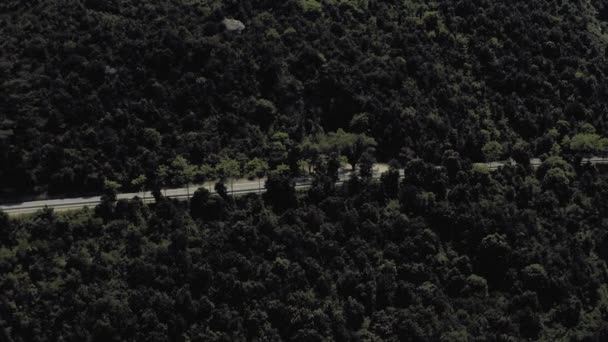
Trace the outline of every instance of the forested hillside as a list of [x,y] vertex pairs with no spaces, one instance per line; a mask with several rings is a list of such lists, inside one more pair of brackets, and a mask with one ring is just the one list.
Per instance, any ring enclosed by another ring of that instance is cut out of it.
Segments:
[[[414,341],[465,342],[566,341],[608,341],[608,176],[605,165],[581,165],[581,157],[608,154],[608,4],[601,0],[442,0],[286,0],[1,0],[0,9],[0,202],[26,195],[104,195],[97,208],[65,213],[43,210],[31,216],[11,217],[0,211],[0,342],[49,341]],[[163,198],[160,189],[219,179],[215,196],[202,188],[184,202]],[[256,177],[265,194],[229,197],[229,178]],[[139,199],[116,201],[116,192],[152,190],[157,203],[146,205]],[[376,161],[390,162],[390,170],[375,180],[370,169]],[[479,162],[508,159],[517,161],[493,172]],[[352,167],[352,179],[337,186],[339,167]],[[311,188],[295,190],[294,183],[302,174],[314,180]],[[532,156],[543,162],[537,169],[528,164]]]
[[[256,157],[266,159],[271,168],[299,157],[299,146],[306,135],[339,130],[369,135],[377,141],[377,156],[380,160],[421,158],[438,164],[446,148],[456,150],[465,159],[502,158],[523,149],[538,157],[556,148],[569,152],[574,134],[606,134],[607,62],[606,57],[608,6],[602,1],[521,0],[511,1],[469,0],[453,1],[291,0],[287,1],[111,0],[3,0],[0,5],[0,189],[5,195],[29,192],[72,193],[99,191],[107,180],[132,189],[132,181],[144,174],[148,187],[159,182],[159,170],[182,157],[192,165],[213,167],[226,157],[245,162]],[[226,17],[242,21],[245,27],[241,32],[227,30],[222,22]],[[581,137],[585,151],[596,147]]]
[[356,177],[340,188],[333,187],[334,174],[319,170],[314,186],[307,193],[297,197],[287,178],[273,178],[263,199],[254,194],[238,198],[209,196],[205,189],[197,192],[189,205],[160,198],[155,206],[145,206],[139,201],[120,201],[114,206],[109,199],[94,210],[61,215],[45,210],[27,219],[13,220],[0,213],[0,341],[18,341],[460,341],[606,341],[608,310],[607,266],[608,178],[591,166],[576,168],[558,157],[549,158],[536,172],[522,167],[507,167],[493,174],[481,168],[469,169],[456,154],[450,155],[442,171],[417,159],[408,163],[401,183],[394,169],[378,182]]

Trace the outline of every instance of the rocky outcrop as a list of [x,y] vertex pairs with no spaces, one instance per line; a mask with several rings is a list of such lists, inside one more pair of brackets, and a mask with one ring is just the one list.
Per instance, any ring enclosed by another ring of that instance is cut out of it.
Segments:
[[222,22],[227,31],[231,31],[240,32],[245,29],[245,26],[241,21],[234,19],[225,18]]

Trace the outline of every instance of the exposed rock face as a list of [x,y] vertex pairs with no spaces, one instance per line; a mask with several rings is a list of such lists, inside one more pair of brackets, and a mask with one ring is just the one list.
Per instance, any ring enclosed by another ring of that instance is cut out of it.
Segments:
[[241,21],[234,19],[225,18],[222,22],[226,29],[226,30],[240,32],[245,29],[245,26]]

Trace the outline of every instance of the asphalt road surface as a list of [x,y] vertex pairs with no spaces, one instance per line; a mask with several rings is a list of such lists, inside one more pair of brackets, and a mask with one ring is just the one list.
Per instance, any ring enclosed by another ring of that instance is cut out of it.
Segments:
[[[91,197],[85,197],[42,200],[17,203],[0,205],[0,209],[10,215],[16,215],[33,213],[46,207],[52,208],[56,211],[63,211],[79,209],[86,207],[94,207],[101,202],[101,196],[95,196]],[[257,180],[239,179],[227,183],[228,193],[232,195],[239,195],[243,194],[264,192],[264,178],[259,183]],[[186,199],[193,194],[195,190],[202,187],[208,189],[211,193],[215,193],[213,182],[187,187],[162,190],[164,196],[169,198]],[[143,199],[148,203],[154,202],[154,198],[148,190],[147,192],[129,193],[118,194],[117,199],[131,199],[137,196]],[[481,163],[491,170],[495,170],[508,164],[512,164],[515,162],[509,161]],[[608,164],[608,158],[593,157],[583,159],[582,164],[588,163],[595,164]],[[384,172],[388,169],[388,165],[384,164],[376,164],[374,168],[374,178],[379,178],[380,174]],[[303,178],[296,182],[296,189],[304,189],[309,187],[311,183],[311,179]],[[342,170],[340,174],[340,179],[337,183],[341,183],[350,177],[350,170]],[[537,168],[541,163],[540,159],[535,158],[530,160],[531,167]]]
[[[101,196],[94,196],[92,197],[84,197],[57,199],[42,200],[0,205],[0,209],[10,215],[30,214],[46,207],[52,208],[56,211],[63,211],[79,209],[87,207],[94,207],[101,202]],[[240,179],[226,182],[226,186],[230,195],[240,195],[252,193],[259,193],[265,191],[264,184],[265,179],[258,180]],[[179,199],[188,199],[199,188],[205,188],[212,193],[216,193],[214,187],[215,183],[209,182],[204,184],[193,185],[186,187],[171,189],[163,189],[162,192],[165,197]],[[142,199],[147,203],[153,203],[155,200],[150,190],[145,192],[125,193],[117,194],[117,199],[131,199],[137,196]],[[296,183],[296,189],[307,189],[311,184],[311,179],[307,178],[301,178]],[[380,174],[384,172],[388,169],[388,165],[384,164],[376,164],[374,167],[374,177],[379,178]],[[341,170],[338,183],[342,183],[350,177],[351,170]]]
[[[511,160],[507,161],[499,161],[484,163],[474,163],[484,165],[489,168],[488,169],[492,171],[497,169],[506,165],[515,165],[516,163]],[[608,164],[608,158],[598,157],[593,157],[589,158],[582,158],[581,165],[588,163],[595,164],[593,165],[602,164]],[[539,158],[531,158],[530,161],[530,166],[534,168],[538,168],[542,162]]]

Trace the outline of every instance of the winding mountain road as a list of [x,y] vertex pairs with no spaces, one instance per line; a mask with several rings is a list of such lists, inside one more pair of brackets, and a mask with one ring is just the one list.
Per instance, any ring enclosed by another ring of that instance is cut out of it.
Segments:
[[[101,202],[101,196],[93,196],[91,197],[84,197],[42,200],[5,204],[0,205],[0,210],[10,215],[30,214],[46,207],[52,208],[56,211],[63,211],[79,209],[86,207],[94,207]],[[238,195],[264,192],[264,178],[260,182],[247,179],[233,180],[232,185],[227,184],[229,194],[234,195]],[[168,198],[185,199],[189,198],[195,190],[202,187],[208,189],[211,193],[215,193],[214,187],[214,183],[209,182],[204,184],[194,185],[188,188],[162,189],[163,195]],[[144,199],[147,204],[156,201],[150,191],[145,192],[131,193],[123,193],[117,195],[117,199],[131,199],[137,196]],[[489,170],[493,171],[508,164],[514,164],[514,161],[498,161],[500,162],[478,163],[486,166]],[[593,157],[582,159],[581,164],[591,163],[592,164],[608,164],[608,158]],[[373,178],[379,178],[381,174],[388,169],[388,165],[384,164],[375,164]],[[308,188],[311,184],[311,178],[302,178],[297,181],[295,185],[297,189],[303,189]],[[337,184],[341,184],[350,177],[351,170],[341,170]],[[533,158],[529,162],[534,169],[541,165],[541,159]]]

